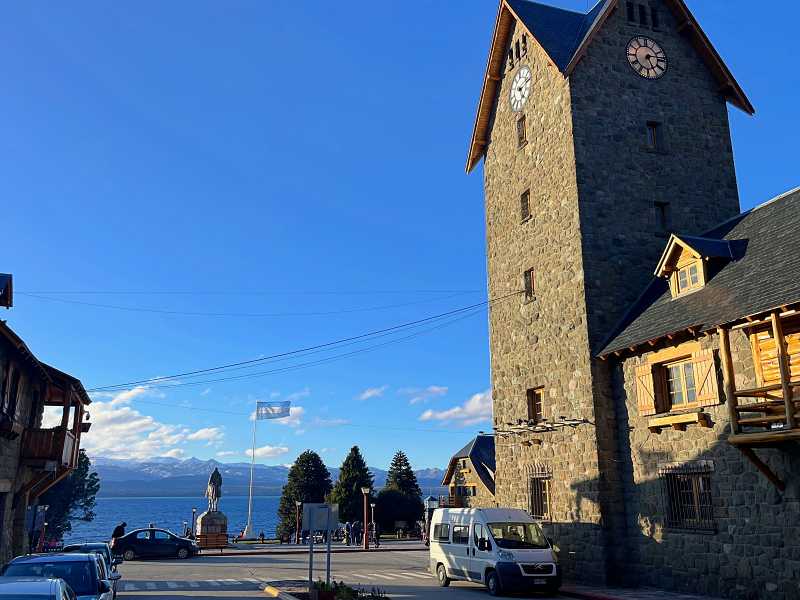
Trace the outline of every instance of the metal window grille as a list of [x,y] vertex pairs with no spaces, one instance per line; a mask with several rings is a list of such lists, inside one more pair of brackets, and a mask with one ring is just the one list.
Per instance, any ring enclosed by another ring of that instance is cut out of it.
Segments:
[[[520,201],[521,205],[521,220],[524,221],[528,219],[531,215],[530,206],[530,190],[525,190],[521,195]],[[518,125],[519,127],[519,120]]]
[[535,519],[550,520],[550,481],[549,477],[537,476],[533,476],[530,482],[530,513]]
[[662,491],[665,505],[666,527],[675,528],[708,531],[716,531],[716,525],[713,514],[713,507],[711,478],[713,471],[713,464],[709,461],[702,461],[697,463],[684,465],[664,465],[659,468],[659,474],[662,484]]

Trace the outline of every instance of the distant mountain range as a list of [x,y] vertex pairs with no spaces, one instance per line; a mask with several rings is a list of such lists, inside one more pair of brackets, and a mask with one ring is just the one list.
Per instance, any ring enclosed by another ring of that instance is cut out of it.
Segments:
[[[248,495],[250,462],[224,463],[214,460],[159,458],[143,460],[124,460],[92,457],[92,466],[99,476],[101,481],[100,496],[111,497],[139,497],[148,496],[165,497],[188,496],[200,497],[204,492],[210,473],[217,467],[223,477],[223,494],[230,496]],[[254,472],[254,494],[259,495],[279,495],[287,479],[288,467],[256,464]],[[442,493],[441,483],[444,473],[440,468],[430,468],[414,471],[424,495],[437,495]],[[387,471],[370,467],[377,488],[384,487],[386,480]],[[339,468],[329,468],[334,483],[338,477]]]

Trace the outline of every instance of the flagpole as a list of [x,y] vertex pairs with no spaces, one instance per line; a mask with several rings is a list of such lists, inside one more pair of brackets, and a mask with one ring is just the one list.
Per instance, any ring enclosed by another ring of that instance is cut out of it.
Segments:
[[256,438],[256,425],[258,418],[257,409],[253,419],[253,441],[251,459],[249,493],[248,514],[247,523],[245,528],[243,538],[248,539],[254,537],[252,527],[252,513],[253,491],[253,484],[255,460]]

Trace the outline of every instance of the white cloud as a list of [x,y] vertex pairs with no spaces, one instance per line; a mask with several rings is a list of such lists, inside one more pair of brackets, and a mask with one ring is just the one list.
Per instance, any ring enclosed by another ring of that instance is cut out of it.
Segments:
[[422,413],[419,418],[420,421],[448,421],[452,423],[464,426],[473,425],[491,419],[492,413],[492,405],[491,390],[475,394],[462,404],[442,411],[436,411],[429,409]]
[[212,389],[210,387],[205,389],[201,392],[200,391],[200,396],[206,396],[211,393]]
[[307,387],[302,390],[288,395],[284,399],[291,402],[295,401],[309,397],[311,393],[310,388]]
[[321,427],[334,427],[339,426],[346,425],[350,423],[350,419],[338,418],[322,418],[316,417],[312,422],[313,425]]
[[[90,455],[124,459],[129,458],[141,459],[154,457],[167,456],[178,458],[184,456],[184,450],[180,447],[188,441],[203,440],[209,441],[217,435],[212,431],[220,428],[206,428],[195,431],[182,425],[163,423],[148,415],[141,413],[130,405],[135,398],[152,393],[146,386],[140,386],[114,394],[94,394],[95,401],[89,406],[92,425],[90,431],[82,435],[81,443]],[[103,401],[96,398],[110,398]]]
[[366,400],[383,396],[385,392],[389,387],[388,385],[382,385],[384,386],[369,388],[365,389],[358,397],[359,400]]
[[216,453],[216,456],[221,458],[235,456],[239,455],[241,453],[234,451],[220,451]]
[[[266,446],[259,447],[255,449],[255,458],[272,458],[283,455],[288,453],[289,448],[285,446],[276,446],[264,445]],[[252,449],[248,449],[244,452],[248,457],[252,457],[253,453]]]
[[187,435],[186,439],[190,441],[205,441],[209,445],[222,442],[224,437],[224,433],[221,427],[209,427],[200,429],[192,433]]
[[409,404],[413,405],[421,403],[426,403],[433,398],[443,396],[447,394],[449,388],[446,386],[431,385],[423,389],[417,388],[403,388],[398,392],[402,395],[407,395],[412,397],[409,400]]
[[305,409],[300,406],[290,406],[290,412],[289,416],[279,419],[275,419],[274,422],[292,427],[299,427],[302,422],[302,417],[305,413]]

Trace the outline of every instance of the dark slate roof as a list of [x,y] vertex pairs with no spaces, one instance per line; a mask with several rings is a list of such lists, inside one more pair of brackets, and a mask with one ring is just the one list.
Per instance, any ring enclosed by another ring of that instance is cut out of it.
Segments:
[[735,256],[731,243],[727,240],[704,237],[683,235],[677,235],[678,238],[683,241],[705,257],[733,259]]
[[525,0],[507,0],[510,6],[559,68],[563,72],[572,59],[579,46],[602,10],[612,0],[600,0],[594,8],[587,14],[579,13]]
[[479,477],[493,495],[495,491],[494,473],[496,469],[494,437],[491,435],[481,434],[477,436],[459,451],[453,455],[452,459],[469,458]]
[[[672,299],[666,280],[654,278],[596,354],[601,356],[693,327],[705,330],[784,305],[800,301],[800,244],[797,239],[800,232],[800,187],[718,226],[700,238],[677,236],[700,252],[692,241],[707,239],[729,242],[732,259],[709,261],[709,280],[705,287],[693,293]],[[703,247],[723,248],[720,242]]]

